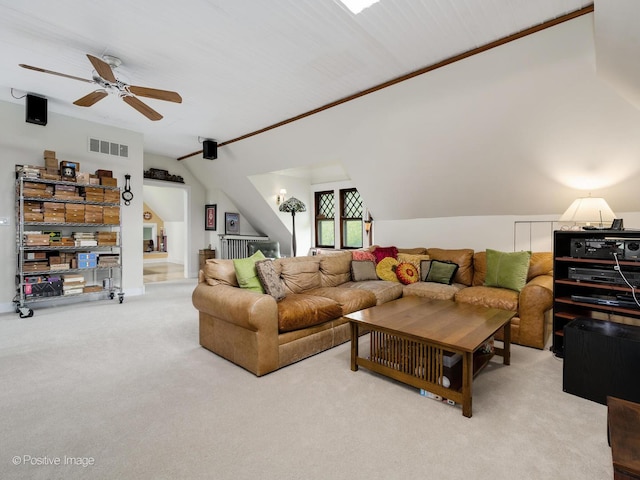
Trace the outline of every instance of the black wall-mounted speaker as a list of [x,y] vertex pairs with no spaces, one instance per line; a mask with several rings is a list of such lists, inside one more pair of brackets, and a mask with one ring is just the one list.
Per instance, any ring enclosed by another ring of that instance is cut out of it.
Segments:
[[29,94],[26,97],[26,122],[44,126],[47,124],[47,98],[40,97]]
[[217,142],[210,140],[205,140],[203,143],[203,158],[211,160],[217,159]]

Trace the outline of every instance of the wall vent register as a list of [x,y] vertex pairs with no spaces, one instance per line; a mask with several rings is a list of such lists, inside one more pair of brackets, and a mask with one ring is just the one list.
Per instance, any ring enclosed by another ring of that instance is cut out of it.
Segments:
[[95,138],[89,137],[88,142],[88,148],[90,152],[122,157],[128,157],[128,145],[121,144]]

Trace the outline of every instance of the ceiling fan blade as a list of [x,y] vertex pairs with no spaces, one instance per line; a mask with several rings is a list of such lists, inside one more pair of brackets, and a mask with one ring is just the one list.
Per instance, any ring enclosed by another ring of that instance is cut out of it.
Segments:
[[163,116],[141,101],[137,97],[131,96],[124,96],[122,101],[124,101],[151,120],[155,121],[159,120],[163,118]]
[[176,92],[164,90],[155,89],[146,87],[134,86],[129,86],[130,92],[136,95],[155,99],[173,102],[178,103],[182,103],[182,97]]
[[95,69],[99,76],[108,81],[116,84],[117,80],[109,64],[98,58],[87,53],[87,56]]
[[109,95],[105,90],[97,90],[92,92],[85,96],[73,102],[76,106],[88,107],[93,105],[102,99]]
[[86,79],[79,77],[74,76],[45,69],[24,64],[19,64],[20,67],[38,72],[50,74],[63,77],[81,81],[89,83],[96,83],[92,80]]

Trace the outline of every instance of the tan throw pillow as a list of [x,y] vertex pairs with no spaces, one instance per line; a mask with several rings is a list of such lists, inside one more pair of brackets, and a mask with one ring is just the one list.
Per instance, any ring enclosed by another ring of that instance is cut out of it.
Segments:
[[203,269],[206,283],[212,286],[223,284],[237,287],[239,286],[237,280],[233,260],[227,259],[207,259]]
[[363,260],[364,261],[356,260],[351,261],[351,272],[352,280],[356,282],[363,281],[375,280],[379,280],[379,279],[376,273],[376,266],[373,261]]
[[[422,274],[421,269],[421,262],[423,261],[430,260],[430,256],[426,254],[415,254],[403,253],[399,252],[397,258],[400,263],[409,263],[413,265],[417,270],[419,274]],[[423,274],[426,275],[426,272]]]

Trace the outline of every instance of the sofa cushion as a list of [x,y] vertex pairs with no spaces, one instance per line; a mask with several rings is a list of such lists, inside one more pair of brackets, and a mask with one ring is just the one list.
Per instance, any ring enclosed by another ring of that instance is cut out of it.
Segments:
[[362,261],[368,261],[366,260],[373,261],[375,264],[376,258],[370,251],[366,250],[355,250],[351,252],[352,254],[352,258],[353,260]]
[[432,282],[450,285],[453,283],[453,279],[460,266],[452,262],[436,260],[431,260],[429,270],[425,278],[425,282]]
[[377,247],[372,252],[376,259],[377,264],[385,258],[390,257],[397,260],[398,249],[394,246],[388,247]]
[[418,269],[412,264],[407,262],[403,262],[396,266],[396,275],[398,279],[402,284],[406,285],[417,282],[420,279]]
[[403,286],[403,296],[418,296],[431,299],[444,300],[453,300],[457,292],[467,287],[464,285],[455,283],[450,285],[446,284],[430,282],[417,282],[412,284]]
[[286,332],[304,328],[320,324],[341,316],[342,310],[338,303],[328,298],[304,294],[288,294],[282,301],[278,302],[278,327],[280,332]]
[[259,279],[266,293],[274,297],[278,301],[282,300],[286,295],[283,283],[279,276],[276,272],[271,259],[267,259],[263,260],[256,261],[256,268]]
[[377,263],[376,268],[376,272],[378,277],[382,280],[390,281],[395,282],[399,282],[395,272],[396,268],[399,263],[395,258],[389,256],[384,258]]
[[320,261],[320,267],[319,265],[321,285],[323,286],[330,287],[337,286],[350,280],[351,278],[351,252],[336,252],[329,254],[324,253],[319,255]]
[[484,285],[486,276],[486,270],[487,266],[486,261],[486,251],[474,253],[473,260],[473,269],[474,273],[473,277],[472,286],[480,286]]
[[531,255],[529,270],[527,276],[527,281],[531,280],[531,279],[540,275],[551,274],[553,267],[553,252],[533,252]]
[[266,258],[261,251],[258,251],[248,258],[236,259],[233,260],[234,267],[238,283],[241,288],[243,288],[261,293],[265,292],[258,277],[257,270],[255,264],[258,260],[262,260]]
[[376,271],[376,266],[374,261],[365,261],[353,260],[351,263],[351,280],[356,281],[379,280]]
[[307,256],[303,257],[299,257],[283,258],[274,260],[274,265],[277,273],[280,269],[280,276],[284,283],[287,294],[292,293],[301,293],[307,290],[320,287],[321,283],[319,270],[320,262],[319,256]]
[[394,282],[375,280],[377,281],[349,282],[340,286],[340,288],[361,289],[369,291],[375,294],[376,298],[376,306],[400,298],[402,295],[403,290],[402,285],[398,282]]
[[339,304],[341,308],[341,314],[345,315],[362,309],[371,307],[376,305],[377,300],[375,295],[372,291],[354,289],[337,287],[323,287],[318,289],[314,289],[304,293],[305,294],[324,297],[332,300]]
[[429,248],[427,251],[433,261],[434,260],[449,261],[457,264],[459,268],[454,278],[454,282],[470,286],[473,280],[473,257],[474,251],[471,249],[451,249]]
[[463,288],[455,294],[455,301],[468,304],[481,305],[492,308],[497,308],[512,311],[518,311],[518,307],[519,293],[513,290],[498,287],[474,286],[473,287]]
[[239,286],[237,280],[233,260],[229,259],[207,259],[204,266],[203,271],[206,283],[212,286],[223,284],[237,287]]
[[414,248],[397,248],[398,254],[403,253],[403,254],[418,255],[426,255],[427,253],[427,249],[423,247],[418,247]]
[[519,293],[526,284],[531,252],[526,251],[514,252],[503,252],[490,249],[486,249],[487,267],[487,271],[485,281],[485,286],[507,288],[515,291]]

